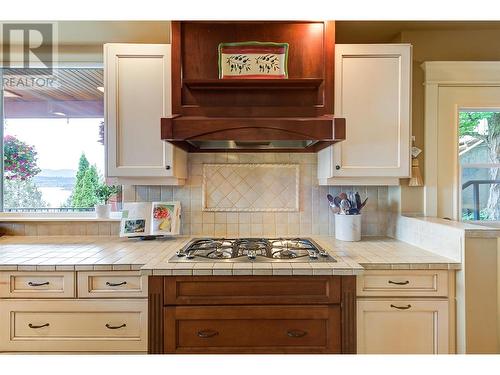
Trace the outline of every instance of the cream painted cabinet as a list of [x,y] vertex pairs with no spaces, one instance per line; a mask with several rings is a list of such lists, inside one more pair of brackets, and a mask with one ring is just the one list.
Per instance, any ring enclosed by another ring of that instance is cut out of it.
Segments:
[[405,44],[335,45],[335,116],[346,118],[346,140],[318,152],[318,177],[321,184],[378,184],[392,185],[399,184],[399,178],[410,177],[411,113],[411,45]]
[[50,271],[44,272],[0,271],[0,352],[147,352],[147,276],[138,271]]
[[357,310],[358,330],[357,334],[358,346],[358,353],[365,354],[449,354],[448,333],[448,301],[444,300],[385,299],[383,300],[359,300],[357,304]]
[[115,177],[117,183],[132,184],[182,184],[187,176],[187,153],[160,139],[160,118],[172,115],[171,102],[171,49],[169,44],[104,44],[105,85],[106,157],[106,177]]
[[49,300],[26,299],[14,300],[0,300],[0,351],[13,352],[23,351],[34,352],[58,351],[109,352],[119,351],[128,352],[147,352],[147,299],[85,300]]
[[455,353],[455,321],[455,272],[447,270],[367,270],[361,275],[357,276],[357,353],[362,354],[446,354]]

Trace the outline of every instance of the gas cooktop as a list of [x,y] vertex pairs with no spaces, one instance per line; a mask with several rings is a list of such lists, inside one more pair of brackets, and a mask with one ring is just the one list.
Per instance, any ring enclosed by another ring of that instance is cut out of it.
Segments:
[[281,261],[294,262],[335,262],[336,260],[332,257],[314,241],[308,238],[239,238],[235,239],[217,238],[199,238],[191,241],[175,255],[169,259],[169,262],[218,262],[222,261],[231,262],[277,262]]

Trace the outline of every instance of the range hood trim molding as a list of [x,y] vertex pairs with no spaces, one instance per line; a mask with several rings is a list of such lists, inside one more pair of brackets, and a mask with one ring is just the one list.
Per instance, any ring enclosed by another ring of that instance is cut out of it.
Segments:
[[[345,139],[346,128],[345,119],[327,115],[309,118],[216,118],[193,116],[194,117],[178,115],[161,119],[161,138],[190,152],[206,152],[210,151],[219,152],[223,149],[203,149],[195,147],[190,141],[305,141],[314,141],[306,147],[282,150],[297,152],[313,152]],[[276,148],[247,148],[242,147],[230,151],[282,151]]]

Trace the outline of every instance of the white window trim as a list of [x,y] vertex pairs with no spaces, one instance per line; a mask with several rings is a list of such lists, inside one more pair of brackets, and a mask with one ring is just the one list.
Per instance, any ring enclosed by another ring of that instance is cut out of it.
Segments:
[[[434,61],[432,62],[424,62],[421,66],[425,73],[424,83],[425,89],[425,109],[424,122],[425,144],[425,157],[424,216],[438,217],[438,162],[437,164],[439,146],[438,141],[439,87],[461,87],[500,87],[500,62],[492,61]],[[459,210],[461,206],[460,198],[454,206],[458,208],[454,214],[459,221],[461,217]],[[485,106],[480,109],[485,110],[489,106]],[[456,154],[458,159],[458,142]],[[460,169],[456,169],[457,176]]]
[[[95,212],[91,211],[92,212],[69,212],[47,213],[41,212],[37,213],[31,212],[19,213],[11,212],[0,212],[0,221],[10,222],[11,221],[119,221],[121,216],[121,212],[113,213],[111,219],[96,219]],[[103,62],[96,61],[88,62],[58,62],[54,65],[56,69],[73,68],[104,68]],[[3,125],[3,106],[0,104],[0,117]],[[3,180],[2,182],[2,189],[0,189],[0,193],[3,194]],[[3,96],[3,90],[0,94],[0,100]],[[3,126],[0,133],[3,137]]]
[[65,221],[63,222],[72,221],[100,221],[113,222],[121,220],[121,212],[112,212],[110,218],[97,218],[95,211],[91,211],[87,212],[60,212],[56,213],[40,212],[0,212],[0,222],[42,222]]

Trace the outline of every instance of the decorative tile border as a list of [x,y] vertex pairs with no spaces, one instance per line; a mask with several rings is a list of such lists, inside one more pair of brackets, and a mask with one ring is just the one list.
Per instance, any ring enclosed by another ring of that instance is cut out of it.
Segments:
[[300,173],[299,164],[203,164],[202,185],[202,211],[240,212],[294,212],[299,211],[299,191]]

